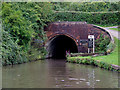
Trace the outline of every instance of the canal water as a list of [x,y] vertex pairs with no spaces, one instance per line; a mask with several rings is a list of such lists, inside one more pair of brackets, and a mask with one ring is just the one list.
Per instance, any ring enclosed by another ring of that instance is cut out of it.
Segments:
[[11,66],[6,66],[2,68],[2,84],[3,88],[118,88],[118,73],[116,72],[109,71],[102,69],[89,65],[76,64],[65,62],[65,60],[56,60],[48,59],[46,60],[31,62],[23,64]]

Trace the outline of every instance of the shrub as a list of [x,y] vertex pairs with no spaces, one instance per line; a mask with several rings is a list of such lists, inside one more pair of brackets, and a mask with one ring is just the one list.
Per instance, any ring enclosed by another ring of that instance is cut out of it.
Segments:
[[19,45],[15,42],[13,40],[9,33],[6,31],[2,30],[2,47],[1,45],[2,49],[1,48],[2,56],[2,64],[5,65],[10,65],[22,63],[26,61],[27,61],[25,52],[22,51]]
[[[43,2],[38,3],[32,2],[33,3],[29,2],[2,2],[2,19],[3,37],[2,35],[3,40],[2,41],[3,45],[1,46],[2,48],[2,58],[3,65],[14,64],[18,64],[29,61],[29,52],[32,52],[33,55],[33,53],[31,49],[32,48],[31,43],[33,39],[39,39],[41,47],[34,47],[36,51],[41,52],[38,54],[41,54],[42,58],[45,56],[46,52],[44,47],[44,41],[47,39],[44,30],[43,31],[45,25],[46,26],[49,21],[50,23],[53,19],[52,12],[52,8],[51,4],[47,2],[43,3]],[[1,11],[0,13],[1,15]]]
[[119,21],[119,16],[120,12],[112,13],[89,13],[75,12],[77,13],[73,12],[58,12],[54,14],[55,20],[53,21],[60,21],[58,20],[63,21],[86,21],[88,23],[92,24],[107,25],[118,25]]
[[112,52],[115,47],[115,44],[112,42],[111,41],[107,47],[107,53],[110,54],[111,52],[111,50]]
[[81,3],[75,2],[53,2],[53,9],[57,11],[69,11],[67,10],[72,11],[77,11],[90,12],[94,12],[109,11],[119,11],[120,10],[119,5],[120,7],[120,3],[118,2],[85,2]]
[[81,58],[79,61],[79,64],[83,63],[82,62]]
[[76,63],[79,63],[79,59],[76,59]]
[[106,52],[107,50],[108,45],[110,41],[111,40],[107,37],[105,35],[104,37],[102,33],[99,38],[99,40],[98,38],[95,42],[95,51],[98,52]]

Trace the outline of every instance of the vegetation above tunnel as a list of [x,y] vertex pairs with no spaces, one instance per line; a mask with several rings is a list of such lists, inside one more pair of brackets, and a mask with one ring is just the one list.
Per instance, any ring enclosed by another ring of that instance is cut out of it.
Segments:
[[[69,3],[65,2],[67,3],[57,2],[59,3],[53,3],[54,5],[54,7],[53,7],[55,11],[59,11],[60,12],[55,12],[55,21],[86,21],[87,23],[94,24],[102,25],[104,26],[117,25],[119,24],[120,12],[119,13],[120,9],[119,7],[120,3],[120,2],[112,2],[114,3],[106,2],[92,2],[76,3],[78,2],[74,3],[76,2],[71,3],[67,2]],[[113,12],[110,12],[111,11]]]
[[84,3],[78,2],[52,2],[53,4],[53,9],[56,11],[75,11],[90,12],[100,12],[107,11],[105,12],[110,11],[120,11],[119,4],[120,6],[120,2],[111,2],[113,3],[109,2],[82,2]]

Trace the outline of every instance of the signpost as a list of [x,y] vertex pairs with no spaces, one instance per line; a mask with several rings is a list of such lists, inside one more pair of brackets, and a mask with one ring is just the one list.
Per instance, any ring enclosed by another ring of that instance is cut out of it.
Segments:
[[88,53],[90,53],[90,48],[93,48],[93,54],[95,51],[95,46],[94,39],[94,35],[88,35]]
[[80,44],[86,44],[88,41],[89,40],[80,40]]

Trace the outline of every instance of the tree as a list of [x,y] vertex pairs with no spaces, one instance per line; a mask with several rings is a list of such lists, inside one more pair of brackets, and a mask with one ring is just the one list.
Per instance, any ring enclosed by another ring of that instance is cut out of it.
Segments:
[[[37,3],[33,2],[8,2],[10,3],[3,2],[2,5],[2,21],[3,33],[4,33],[2,37],[3,39],[2,44],[3,42],[2,49],[3,53],[2,56],[4,59],[3,58],[3,62],[6,66],[6,64],[13,64],[25,62],[20,60],[23,60],[16,57],[18,56],[26,58],[29,57],[27,53],[28,52],[31,50],[31,43],[33,38],[38,39],[40,40],[38,41],[43,41],[43,42],[38,44],[42,45],[44,43],[45,39],[46,39],[44,30],[43,30],[46,25],[53,20],[52,11],[52,7],[51,3],[45,2],[46,3],[41,2]],[[44,55],[45,48],[43,46],[41,47],[35,47],[39,49],[40,54]],[[29,61],[27,58],[26,61]],[[6,61],[7,59],[7,63]]]

